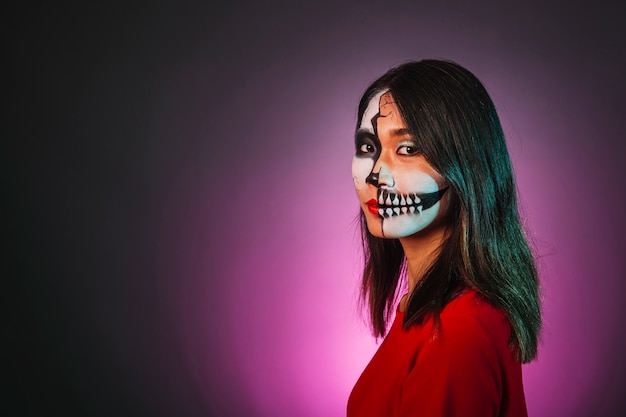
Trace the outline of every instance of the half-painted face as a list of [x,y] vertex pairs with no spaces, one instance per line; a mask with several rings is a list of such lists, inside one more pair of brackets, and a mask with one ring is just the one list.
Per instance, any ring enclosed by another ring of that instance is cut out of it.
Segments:
[[426,228],[438,219],[444,216],[448,203],[446,181],[428,162],[421,153],[410,133],[389,91],[381,91],[372,98],[360,122],[355,138],[356,152],[352,165],[353,180],[370,233],[377,237],[388,238],[401,238],[410,236]]

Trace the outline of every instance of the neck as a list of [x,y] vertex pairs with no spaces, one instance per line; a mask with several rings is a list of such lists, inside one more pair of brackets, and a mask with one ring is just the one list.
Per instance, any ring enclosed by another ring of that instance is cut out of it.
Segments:
[[413,235],[400,239],[407,261],[408,285],[408,294],[410,295],[429,268],[433,264],[440,252],[441,246],[446,236],[446,228],[441,225],[433,225]]

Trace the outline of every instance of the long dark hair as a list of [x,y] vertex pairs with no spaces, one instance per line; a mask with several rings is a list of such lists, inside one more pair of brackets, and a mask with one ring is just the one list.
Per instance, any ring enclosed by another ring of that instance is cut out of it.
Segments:
[[[476,289],[484,298],[505,312],[512,327],[512,343],[521,362],[530,362],[536,355],[538,334],[541,322],[536,266],[520,221],[513,172],[503,133],[495,107],[483,85],[472,73],[454,62],[435,60],[423,60],[418,62],[409,62],[391,69],[367,88],[359,104],[358,117],[359,122],[371,98],[383,89],[390,91],[407,126],[417,142],[424,157],[449,183],[454,193],[451,224],[438,256],[409,296],[405,316],[405,327],[421,322],[431,314],[437,324],[440,313],[447,303],[457,295],[460,288],[468,287]],[[364,300],[368,305],[373,332],[377,336],[383,337],[397,300],[400,283],[406,273],[406,263],[402,246],[398,240],[376,238],[368,230],[362,212],[360,219],[365,260],[361,292]]]

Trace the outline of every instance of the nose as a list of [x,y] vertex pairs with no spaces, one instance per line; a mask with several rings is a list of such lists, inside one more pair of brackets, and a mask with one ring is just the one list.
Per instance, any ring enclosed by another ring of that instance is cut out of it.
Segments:
[[366,182],[378,188],[390,188],[394,186],[394,181],[391,172],[388,168],[384,163],[376,163],[373,168],[371,172],[366,179]]

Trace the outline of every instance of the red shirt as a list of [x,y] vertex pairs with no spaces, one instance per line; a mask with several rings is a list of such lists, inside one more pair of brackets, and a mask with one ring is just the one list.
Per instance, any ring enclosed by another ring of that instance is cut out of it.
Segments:
[[485,300],[474,290],[467,290],[445,306],[440,316],[440,333],[434,334],[432,317],[406,331],[402,327],[404,313],[399,310],[389,332],[354,387],[348,402],[347,417],[403,417],[416,416],[435,417],[439,416],[514,417],[526,417],[527,413],[522,382],[521,366],[509,344],[511,328],[505,314]]

